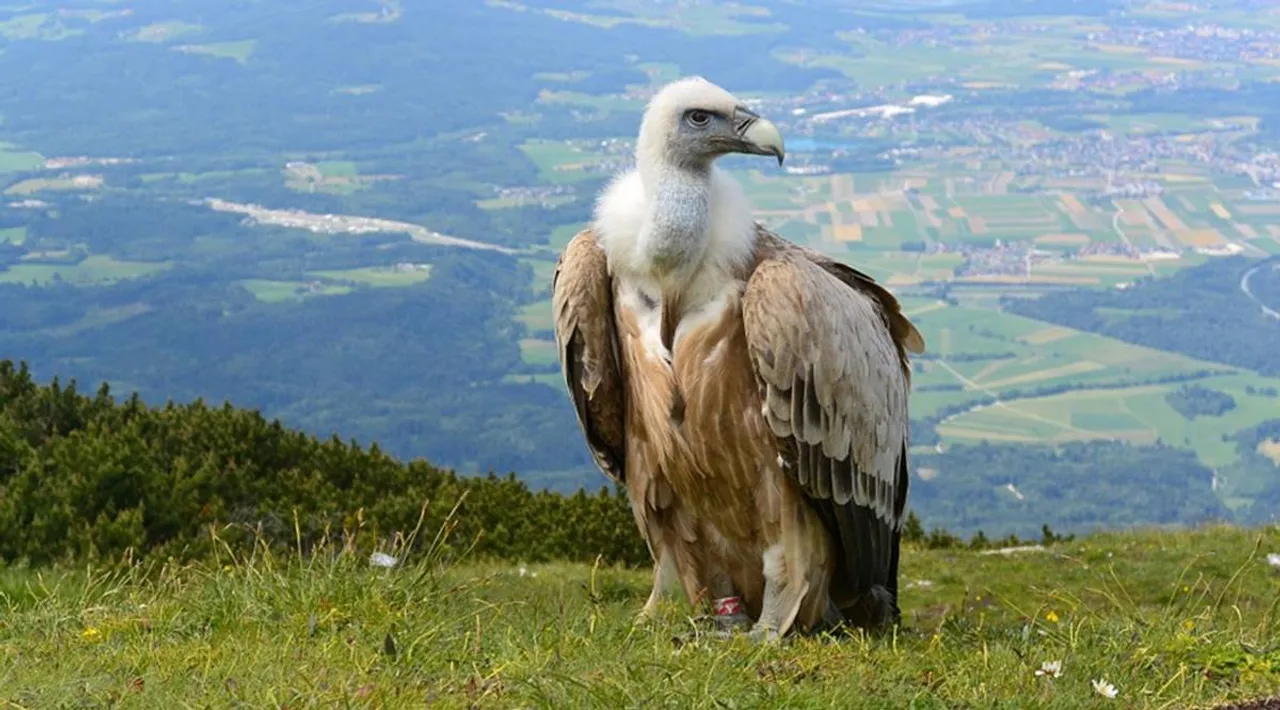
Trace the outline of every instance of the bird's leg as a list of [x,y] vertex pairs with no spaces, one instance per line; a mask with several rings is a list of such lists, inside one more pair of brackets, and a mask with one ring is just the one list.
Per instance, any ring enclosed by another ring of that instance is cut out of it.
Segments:
[[710,571],[710,580],[709,595],[711,600],[717,635],[724,637],[730,636],[736,631],[750,628],[751,621],[740,598],[737,594],[730,575],[718,565],[713,565]]
[[656,618],[661,601],[669,596],[670,591],[677,581],[678,577],[674,556],[660,552],[654,564],[654,577],[652,590],[640,614],[640,620],[650,620]]
[[753,641],[775,641],[790,628],[810,587],[809,581],[803,578],[795,579],[788,579],[783,544],[775,544],[764,552],[764,587],[760,617],[749,634]]

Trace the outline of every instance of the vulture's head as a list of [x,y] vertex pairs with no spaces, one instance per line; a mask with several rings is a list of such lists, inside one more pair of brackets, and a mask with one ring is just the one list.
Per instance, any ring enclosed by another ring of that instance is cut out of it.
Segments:
[[780,166],[784,158],[783,138],[775,125],[752,111],[726,90],[700,77],[689,77],[666,85],[651,100],[644,114],[637,143],[637,160],[640,164],[657,165],[664,164],[683,168],[706,169],[720,156],[731,153],[775,156]]

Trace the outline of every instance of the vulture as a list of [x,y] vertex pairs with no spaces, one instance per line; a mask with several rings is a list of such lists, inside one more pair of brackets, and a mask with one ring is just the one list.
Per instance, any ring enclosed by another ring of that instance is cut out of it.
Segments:
[[888,291],[860,271],[785,239],[757,223],[738,183],[714,163],[725,154],[772,156],[782,165],[785,147],[779,129],[724,89],[698,76],[662,86],[645,108],[635,149],[635,168],[617,175],[598,196],[592,221],[561,252],[552,282],[555,333],[562,372],[587,446],[601,472],[626,489],[634,517],[654,561],[653,589],[641,615],[652,614],[677,583],[695,606],[711,605],[722,633],[744,630],[756,640],[841,626],[880,631],[900,620],[897,593],[900,536],[908,487],[909,352],[923,352],[923,339]]

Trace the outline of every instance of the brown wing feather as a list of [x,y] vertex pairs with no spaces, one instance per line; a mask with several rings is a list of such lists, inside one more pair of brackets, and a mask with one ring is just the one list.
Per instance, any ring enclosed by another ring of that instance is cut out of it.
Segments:
[[794,251],[820,266],[852,288],[867,291],[877,299],[882,309],[882,315],[893,336],[895,342],[903,352],[904,364],[906,356],[905,352],[920,354],[925,351],[925,341],[915,326],[901,311],[900,305],[893,295],[867,274],[814,250],[791,243],[757,224],[758,243],[767,251],[772,252],[780,250]]
[[626,479],[625,463],[624,390],[619,361],[617,335],[612,302],[612,287],[605,254],[589,230],[583,230],[572,239],[561,254],[552,282],[552,293],[556,340],[566,385],[573,400],[578,420],[596,464],[615,483],[622,484]]
[[904,516],[907,482],[909,368],[905,351],[923,343],[917,331],[900,312],[895,298],[865,275],[762,230],[758,263],[744,293],[743,316],[750,355],[764,399],[764,417],[778,440],[784,466],[824,520],[840,547],[840,563],[836,577],[835,602],[849,615],[869,617],[854,623],[877,623],[896,613],[896,587],[899,535]]

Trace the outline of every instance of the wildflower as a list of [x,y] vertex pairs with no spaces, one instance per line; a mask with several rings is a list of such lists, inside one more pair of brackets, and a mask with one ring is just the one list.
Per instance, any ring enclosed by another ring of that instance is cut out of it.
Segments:
[[526,576],[528,572],[526,566],[522,566],[518,568],[518,572],[520,577],[524,577]]
[[1184,630],[1189,630],[1193,629],[1195,625],[1195,621],[1191,619],[1187,619],[1182,622],[1182,626]]
[[1059,617],[1055,611],[1051,610],[1045,614],[1046,620],[1051,623],[1056,623],[1059,621]]
[[1269,565],[1277,571],[1280,572],[1280,553],[1269,553],[1266,558]]
[[374,552],[370,557],[369,562],[371,566],[386,568],[394,567],[398,562],[397,558],[388,554],[380,552]]
[[1114,699],[1118,694],[1116,687],[1105,679],[1101,680],[1095,680],[1091,681],[1094,690],[1100,695],[1109,699]]
[[82,639],[89,642],[96,642],[101,638],[101,634],[100,630],[94,627],[86,627],[81,634]]
[[1062,662],[1059,660],[1043,662],[1041,668],[1035,671],[1035,676],[1044,676],[1050,678],[1058,678],[1061,674]]

